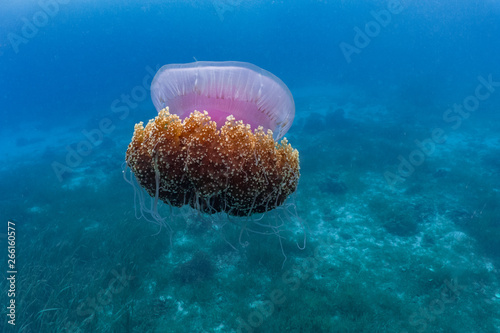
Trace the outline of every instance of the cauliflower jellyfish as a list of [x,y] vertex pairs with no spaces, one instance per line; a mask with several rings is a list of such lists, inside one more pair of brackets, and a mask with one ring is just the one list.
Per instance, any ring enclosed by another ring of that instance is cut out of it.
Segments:
[[240,62],[194,62],[196,63],[164,65],[156,74],[151,85],[151,97],[159,114],[145,125],[141,122],[135,125],[133,137],[126,153],[126,162],[137,182],[155,200],[149,212],[155,215],[158,199],[174,207],[188,205],[201,212],[211,214],[223,212],[233,216],[248,216],[269,211],[283,204],[289,195],[296,190],[299,178],[299,154],[283,137],[293,122],[295,111],[293,98],[287,86],[276,76],[252,64]]

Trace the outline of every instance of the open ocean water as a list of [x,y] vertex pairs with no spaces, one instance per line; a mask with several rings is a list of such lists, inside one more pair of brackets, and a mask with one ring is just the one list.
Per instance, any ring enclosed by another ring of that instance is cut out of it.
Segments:
[[[267,1],[249,0],[163,1],[19,0],[0,4],[0,274],[0,332],[400,332],[500,332],[500,2],[492,0],[395,0],[381,1],[313,0]],[[124,180],[125,154],[136,123],[156,117],[149,86],[157,70],[164,64],[230,60],[248,62],[272,72],[290,88],[295,102],[295,119],[286,137],[300,155],[300,181],[297,189],[281,207],[267,213],[243,217],[201,213],[188,206],[176,209],[161,203],[158,211],[173,231],[142,219],[133,188]]]

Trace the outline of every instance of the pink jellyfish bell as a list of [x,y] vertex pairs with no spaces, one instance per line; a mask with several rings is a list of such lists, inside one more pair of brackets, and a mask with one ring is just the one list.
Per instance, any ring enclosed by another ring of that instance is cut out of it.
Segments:
[[262,126],[265,131],[272,130],[276,141],[284,136],[292,124],[295,113],[294,101],[291,93],[287,86],[277,77],[271,73],[252,64],[243,62],[208,62],[203,61],[187,64],[173,64],[162,66],[152,81],[151,88],[152,100],[158,112],[168,106],[171,113],[175,113],[182,119],[188,117],[194,110],[207,111],[212,120],[220,126],[224,125],[227,117],[231,115],[237,120],[241,120],[255,129]]

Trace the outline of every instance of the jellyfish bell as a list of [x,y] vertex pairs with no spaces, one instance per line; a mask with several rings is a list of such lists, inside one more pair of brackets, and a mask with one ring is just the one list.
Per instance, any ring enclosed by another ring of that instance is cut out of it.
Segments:
[[178,115],[182,119],[188,117],[194,110],[207,111],[212,120],[216,122],[218,126],[224,126],[227,117],[231,115],[237,120],[242,120],[244,124],[249,124],[253,130],[261,126],[265,131],[272,130],[276,140],[282,138],[291,126],[295,115],[295,109],[292,94],[286,85],[275,75],[250,63],[229,61],[225,62],[208,62],[202,61],[188,64],[171,64],[161,67],[153,79],[151,86],[151,92],[152,100],[158,112],[168,106],[171,112]]
[[[285,138],[278,142],[291,126],[294,116],[294,103],[290,92],[284,83],[272,74],[251,64],[236,62],[197,62],[192,64],[163,66],[152,81],[151,90],[153,102],[159,114],[145,126],[141,123],[135,125],[134,135],[126,153],[126,162],[140,186],[154,199],[155,207],[159,199],[172,206],[180,207],[186,204],[205,213],[212,214],[223,212],[235,216],[249,216],[255,213],[264,213],[281,205],[297,188],[299,177],[299,156]],[[153,208],[153,215],[159,216]]]

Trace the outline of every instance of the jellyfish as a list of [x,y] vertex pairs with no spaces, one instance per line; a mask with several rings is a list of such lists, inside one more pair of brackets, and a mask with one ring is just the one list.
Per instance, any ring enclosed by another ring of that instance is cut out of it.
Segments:
[[162,66],[151,83],[151,96],[158,115],[144,126],[142,122],[135,125],[133,136],[126,153],[126,162],[139,184],[153,198],[161,200],[171,206],[178,207],[188,205],[201,212],[209,214],[224,212],[232,216],[249,216],[255,213],[264,213],[282,205],[289,196],[296,190],[300,176],[298,151],[292,147],[284,136],[293,122],[295,111],[293,98],[289,89],[281,80],[269,72],[249,63],[237,62],[197,62],[186,64],[173,64]]

